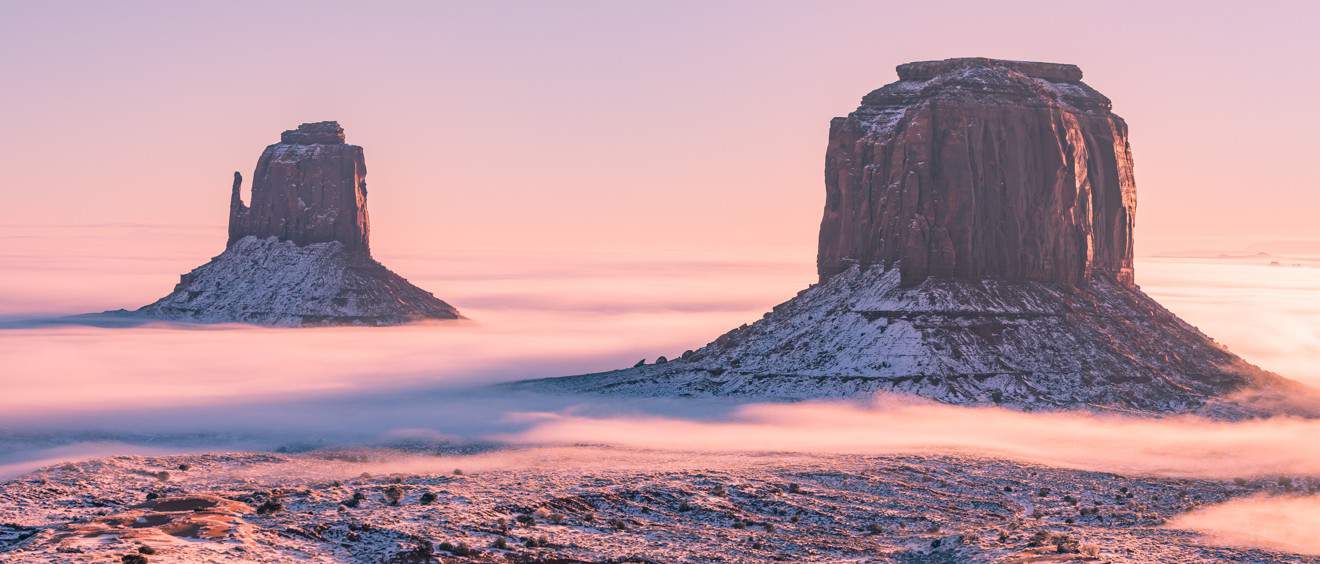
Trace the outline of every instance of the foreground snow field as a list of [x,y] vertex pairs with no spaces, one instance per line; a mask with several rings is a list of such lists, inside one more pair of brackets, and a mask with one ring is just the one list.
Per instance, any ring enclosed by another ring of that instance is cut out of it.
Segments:
[[0,485],[0,561],[119,561],[127,554],[142,554],[152,561],[304,561],[417,562],[460,560],[525,562],[828,561],[1050,561],[1185,562],[1215,560],[1304,562],[1320,560],[1302,555],[1216,545],[1210,537],[1169,526],[1170,518],[1232,499],[1311,491],[1320,481],[1277,478],[1229,481],[1126,477],[1113,474],[1056,469],[976,457],[683,453],[582,445],[557,447],[380,450],[330,450],[296,454],[242,453],[107,458],[52,466]]

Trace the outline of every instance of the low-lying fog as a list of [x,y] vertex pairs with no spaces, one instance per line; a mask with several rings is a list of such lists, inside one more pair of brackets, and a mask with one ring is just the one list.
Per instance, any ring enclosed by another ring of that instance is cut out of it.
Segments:
[[[764,452],[835,453],[960,452],[1078,469],[1217,479],[1269,475],[1320,475],[1320,422],[1286,419],[1224,424],[1184,417],[1157,421],[1074,414],[1027,414],[1000,409],[951,407],[894,399],[866,402],[742,405],[730,401],[545,397],[480,390],[485,383],[613,369],[698,347],[730,328],[755,319],[814,280],[811,255],[697,256],[681,252],[647,256],[603,252],[563,253],[558,256],[471,251],[377,257],[393,269],[460,308],[470,321],[391,328],[280,329],[159,324],[122,328],[48,324],[31,320],[144,304],[166,293],[180,274],[209,258],[192,232],[159,227],[0,228],[5,247],[0,264],[0,479],[55,461],[114,454],[451,441],[500,441],[522,444],[609,444],[663,452]],[[1253,362],[1312,385],[1320,384],[1320,322],[1320,259],[1243,254],[1238,256],[1145,258],[1136,264],[1141,287],[1165,305]],[[1178,524],[1236,543],[1253,543],[1231,534],[1232,523],[1264,520],[1279,531],[1256,545],[1282,542],[1293,550],[1318,550],[1288,537],[1315,524],[1317,500],[1247,499],[1189,514]],[[158,241],[152,252],[119,253],[143,236]],[[562,464],[584,463],[566,455]]]

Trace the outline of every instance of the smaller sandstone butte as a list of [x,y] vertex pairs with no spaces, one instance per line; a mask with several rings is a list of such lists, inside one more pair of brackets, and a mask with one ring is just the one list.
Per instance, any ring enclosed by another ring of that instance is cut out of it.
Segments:
[[242,175],[235,171],[231,190],[228,240],[225,251],[206,264],[182,276],[173,293],[133,313],[147,317],[202,322],[240,322],[284,326],[325,325],[388,325],[428,319],[460,319],[458,310],[401,277],[370,257],[365,158],[361,146],[346,144],[344,129],[335,121],[302,124],[296,129],[283,132],[279,143],[268,146],[261,155],[253,175],[251,205],[244,204],[241,195]]
[[1127,124],[1111,111],[1110,100],[1081,81],[1082,71],[1075,65],[971,58],[908,63],[896,68],[900,80],[868,93],[854,113],[831,120],[825,168],[826,204],[819,237],[818,272],[822,281],[854,265],[899,265],[904,285],[914,285],[929,277],[1053,282],[1072,287],[1087,285],[1094,275],[1131,286],[1136,195]]

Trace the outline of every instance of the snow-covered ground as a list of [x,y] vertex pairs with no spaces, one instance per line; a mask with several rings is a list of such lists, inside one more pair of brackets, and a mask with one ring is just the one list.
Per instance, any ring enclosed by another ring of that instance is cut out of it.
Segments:
[[1264,479],[1223,482],[1185,479],[1129,478],[1113,474],[1065,470],[965,456],[873,456],[681,453],[585,446],[454,453],[442,447],[399,450],[330,450],[298,455],[226,453],[162,457],[119,457],[53,466],[8,483],[0,495],[0,559],[11,561],[109,561],[146,551],[151,561],[290,561],[423,562],[452,558],[515,562],[904,561],[908,562],[1045,561],[1178,562],[1221,560],[1288,562],[1316,561],[1288,551],[1225,547],[1196,532],[1168,526],[1171,518],[1232,499],[1255,495],[1292,495],[1320,488],[1320,482]]

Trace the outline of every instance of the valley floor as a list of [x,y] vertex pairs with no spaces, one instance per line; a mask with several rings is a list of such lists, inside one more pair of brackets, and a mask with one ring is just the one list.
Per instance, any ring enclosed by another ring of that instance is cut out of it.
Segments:
[[837,455],[678,453],[581,445],[561,447],[493,448],[464,452],[441,449],[315,451],[301,454],[225,453],[155,457],[116,457],[52,466],[0,484],[0,561],[120,562],[126,554],[141,554],[151,562],[204,561],[381,561],[608,562],[886,561],[910,562],[1031,561],[1187,562],[1214,560],[1318,562],[1314,557],[1214,545],[1200,534],[1166,527],[1166,520],[1198,507],[1240,497],[1312,488],[1318,484],[1262,480],[1229,482],[1127,477],[952,455],[845,456]]

